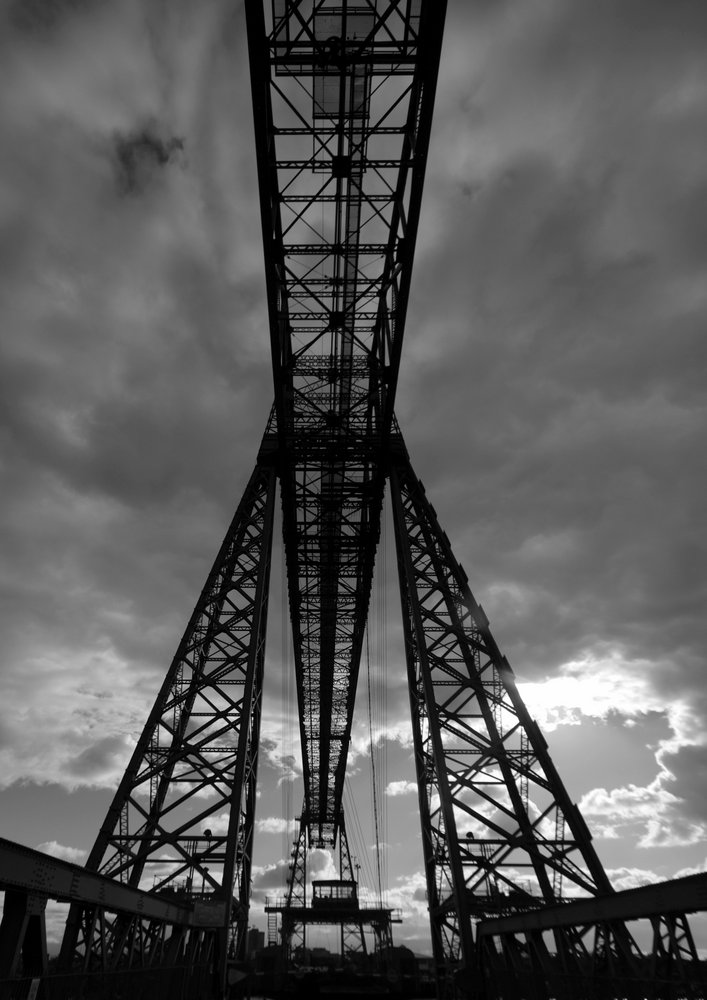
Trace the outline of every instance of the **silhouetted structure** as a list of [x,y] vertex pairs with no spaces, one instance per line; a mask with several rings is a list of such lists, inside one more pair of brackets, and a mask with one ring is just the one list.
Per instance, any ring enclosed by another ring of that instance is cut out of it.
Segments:
[[[245,956],[252,857],[271,545],[277,485],[281,496],[305,789],[296,860],[285,900],[274,905],[288,951],[298,948],[297,929],[324,917],[339,922],[353,952],[367,920],[376,926],[381,952],[390,949],[390,912],[360,910],[343,825],[342,796],[358,674],[386,485],[392,500],[428,901],[438,990],[444,997],[703,997],[704,977],[685,913],[705,907],[705,878],[614,894],[581,815],[566,793],[539,729],[526,710],[513,678],[408,457],[394,409],[445,13],[444,0],[246,1],[246,8],[275,399],[256,465],[85,868],[95,880],[83,893],[56,889],[72,902],[61,957],[62,967],[89,996],[91,976],[101,976],[101,996],[118,995],[110,973],[130,972],[132,987],[151,974],[150,996],[169,996],[178,968],[186,995],[203,996],[209,971],[213,993],[225,989],[230,966]],[[339,847],[340,880],[318,884],[311,904],[305,899],[307,850]],[[642,955],[627,922],[641,918],[652,924],[652,946]],[[12,918],[21,924],[31,880],[27,875]]]

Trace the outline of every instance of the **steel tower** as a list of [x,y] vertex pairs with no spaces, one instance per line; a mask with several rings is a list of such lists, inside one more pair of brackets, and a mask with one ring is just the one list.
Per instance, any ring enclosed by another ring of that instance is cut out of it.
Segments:
[[[62,950],[63,967],[89,969],[97,962],[130,962],[138,944],[156,962],[197,952],[225,975],[227,957],[243,952],[249,902],[271,548],[277,485],[281,499],[305,789],[298,850],[337,846],[344,858],[342,797],[359,667],[386,486],[392,499],[423,848],[434,954],[440,995],[489,997],[703,996],[702,972],[685,913],[699,907],[684,887],[680,897],[614,894],[581,815],[569,797],[504,658],[409,460],[394,410],[446,8],[443,0],[245,0],[275,400],[255,468],[85,867],[125,886],[191,904],[195,922],[214,933],[165,934],[163,924],[137,933],[138,921],[119,913],[106,924],[94,905],[74,898]],[[627,922],[642,917],[651,920],[653,945],[641,954]],[[298,903],[305,878],[298,867],[288,893]]]

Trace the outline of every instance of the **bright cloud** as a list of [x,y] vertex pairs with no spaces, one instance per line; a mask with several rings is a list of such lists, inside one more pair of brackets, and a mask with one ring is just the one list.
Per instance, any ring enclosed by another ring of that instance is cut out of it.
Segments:
[[294,820],[271,816],[260,819],[256,819],[255,825],[258,833],[280,834],[293,832],[295,828]]
[[402,780],[390,782],[385,789],[385,794],[391,797],[396,797],[413,793],[417,793],[418,787],[416,783],[411,781]]
[[[604,718],[610,713],[618,713],[629,717],[653,711],[663,711],[667,706],[655,687],[654,679],[656,667],[650,660],[628,660],[618,652],[610,652],[603,656],[592,652],[581,658],[562,665],[556,674],[541,681],[524,681],[519,686],[526,705],[542,729],[549,732],[559,725],[579,725],[583,718]],[[676,718],[683,714],[683,705],[677,705],[672,710]]]
[[685,816],[683,800],[670,789],[674,782],[669,772],[662,772],[650,785],[642,787],[632,785],[612,789],[598,788],[583,796],[579,804],[582,812],[589,825],[599,834],[613,838],[631,831],[640,835],[637,844],[638,848],[683,846],[702,842],[707,834],[707,823],[694,821]]
[[707,833],[707,811],[704,806],[703,777],[707,770],[707,740],[701,725],[701,706],[678,698],[666,700],[657,683],[658,665],[647,660],[630,660],[616,652],[601,656],[588,654],[580,660],[565,664],[556,676],[541,682],[527,682],[521,685],[521,692],[530,710],[545,731],[551,731],[560,725],[579,725],[586,719],[605,719],[612,714],[622,716],[630,722],[649,712],[663,712],[671,729],[670,737],[660,741],[654,749],[656,761],[656,778],[645,786],[630,785],[608,789],[599,786],[581,798],[580,807],[591,828],[603,838],[615,839],[631,831],[638,836],[638,847],[673,847],[698,843]]
[[84,861],[86,854],[84,850],[62,845],[54,841],[50,841],[36,845],[38,850],[57,858],[78,864]]

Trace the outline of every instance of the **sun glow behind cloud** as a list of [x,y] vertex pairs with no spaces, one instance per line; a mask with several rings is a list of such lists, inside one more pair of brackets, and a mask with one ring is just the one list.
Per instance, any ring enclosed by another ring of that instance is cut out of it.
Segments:
[[626,727],[650,713],[661,713],[669,726],[669,734],[653,747],[656,765],[656,777],[644,786],[634,784],[593,788],[582,797],[579,807],[596,835],[610,839],[626,836],[634,837],[639,848],[686,846],[703,842],[707,834],[707,812],[694,781],[695,768],[707,767],[707,735],[702,728],[699,711],[684,699],[667,700],[655,684],[654,673],[662,666],[648,661],[627,659],[615,651],[603,656],[592,654],[562,666],[558,675],[541,682],[526,682],[521,687],[521,692],[531,713],[546,733],[560,726],[580,726],[590,720],[618,717]]
[[[651,661],[626,659],[617,650],[605,654],[589,653],[581,658],[561,665],[556,674],[541,681],[524,681],[521,686],[521,693],[528,708],[542,729],[549,732],[559,725],[579,725],[583,717],[604,718],[610,713],[617,713],[630,720],[632,716],[654,711],[663,711],[666,707],[651,681],[656,667]],[[680,704],[674,707],[676,719],[683,718],[684,707]]]

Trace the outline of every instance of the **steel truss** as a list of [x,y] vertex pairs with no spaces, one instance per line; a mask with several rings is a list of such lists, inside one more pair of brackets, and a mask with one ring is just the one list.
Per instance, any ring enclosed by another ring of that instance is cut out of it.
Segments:
[[[690,930],[686,912],[707,907],[707,880],[699,878],[681,902],[682,886],[669,897],[613,893],[580,813],[567,794],[541,734],[518,693],[511,668],[499,650],[423,488],[415,476],[397,427],[378,472],[390,481],[399,574],[424,857],[433,945],[441,997],[525,998],[704,997],[705,975]],[[256,466],[86,868],[111,876],[126,892],[153,884],[150,896],[195,908],[189,926],[167,933],[165,919],[120,911],[109,916],[93,903],[73,903],[61,958],[66,972],[131,969],[215,962],[223,979],[228,952],[240,957],[247,923],[259,727],[278,440],[271,421]],[[381,952],[390,946],[391,910],[313,907],[307,901],[307,850],[318,845],[306,813],[306,796],[285,900],[270,903],[268,913],[282,915],[282,940],[289,957],[304,944],[307,923],[339,923],[344,955],[365,951],[364,926],[372,926]],[[341,812],[336,823],[341,885],[356,885]],[[640,916],[652,921],[652,948],[643,954],[632,937],[628,921]]]
[[[511,667],[493,639],[486,616],[469,589],[467,579],[408,460],[393,466],[390,475],[424,856],[434,954],[442,995],[511,998],[705,997],[707,990],[707,972],[696,951],[686,913],[687,899],[670,909],[664,896],[638,912],[612,889],[577,806],[572,803],[548,752],[547,744],[519,695]],[[601,897],[584,916],[539,920],[555,904],[586,895]],[[653,926],[652,949],[643,955],[625,918],[649,915]],[[707,898],[693,899],[693,909],[704,909]]]
[[319,0],[246,0],[246,7],[273,372],[285,540],[304,767],[308,836],[314,846],[333,847],[336,841],[358,669],[371,584],[385,478],[380,456],[389,438],[429,139],[446,2],[397,1],[384,3]]
[[[151,903],[188,909],[187,924],[145,915],[134,899],[107,912],[86,892],[73,895],[60,961],[67,974],[173,967],[187,954],[218,968],[216,992],[224,992],[228,955],[243,956],[250,890],[267,607],[276,482],[280,484],[304,780],[304,804],[286,905],[291,945],[304,940],[306,924],[328,915],[306,907],[306,852],[310,847],[340,848],[341,886],[354,883],[343,824],[342,797],[360,660],[387,479],[391,484],[423,847],[433,944],[440,996],[512,1000],[558,997],[704,997],[704,977],[686,917],[687,908],[655,899],[640,913],[653,924],[651,951],[642,955],[632,936],[622,894],[613,893],[580,813],[567,795],[540,731],[521,701],[513,676],[412,468],[393,415],[419,218],[446,4],[437,0],[245,0],[275,400],[257,464],[85,867],[133,893],[146,888]],[[28,927],[40,926],[29,902],[18,898],[7,927],[15,956]],[[341,927],[349,952],[359,949],[365,912],[353,908]],[[642,984],[647,964],[662,986],[650,995]],[[389,941],[390,910],[374,916]],[[584,896],[597,906],[589,915],[571,898]]]
[[[276,478],[273,467],[259,463],[251,477],[85,867],[130,886],[177,899],[197,900],[208,922],[213,924],[214,908],[220,912],[219,952],[242,954],[247,925],[270,563]],[[60,960],[66,970],[103,960],[94,948],[92,909],[73,903],[67,924]],[[111,933],[122,937],[123,928],[119,919]]]

